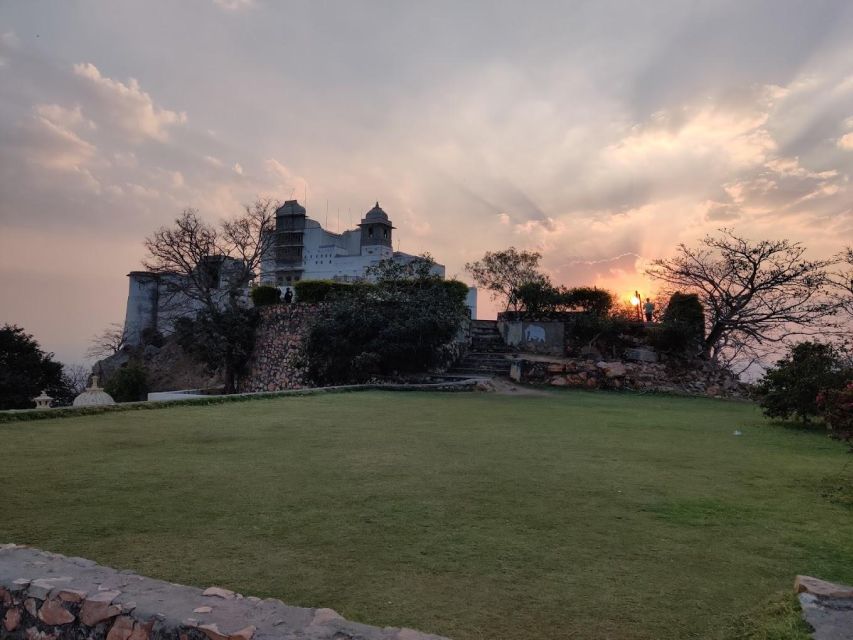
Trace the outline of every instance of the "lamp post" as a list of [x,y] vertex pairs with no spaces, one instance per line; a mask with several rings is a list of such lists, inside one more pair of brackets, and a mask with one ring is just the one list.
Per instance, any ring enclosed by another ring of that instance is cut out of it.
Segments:
[[636,289],[634,295],[630,302],[635,306],[637,315],[637,320],[642,323],[642,316],[641,305],[642,299],[638,291]]

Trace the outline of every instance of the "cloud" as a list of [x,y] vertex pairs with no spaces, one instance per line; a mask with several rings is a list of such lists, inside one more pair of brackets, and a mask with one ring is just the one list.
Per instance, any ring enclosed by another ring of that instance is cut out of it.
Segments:
[[232,168],[234,172],[235,173],[242,176],[244,171],[243,172],[243,168],[239,163],[235,163]]
[[847,150],[853,150],[853,131],[844,135],[838,139],[837,144],[839,148]]
[[254,0],[213,0],[217,6],[228,11],[235,11],[252,7],[254,4]]
[[96,152],[96,146],[81,137],[73,130],[85,122],[90,125],[83,117],[79,107],[73,110],[54,105],[36,105],[33,116],[24,123],[20,130],[24,152],[30,161],[43,168],[50,170],[82,172],[85,165],[92,160]]
[[132,142],[140,142],[148,138],[165,143],[169,138],[169,129],[187,122],[187,114],[157,107],[149,94],[142,90],[137,80],[132,78],[125,84],[102,75],[98,68],[90,63],[74,64],[74,74],[83,79],[94,93],[96,106],[103,118],[125,133]]

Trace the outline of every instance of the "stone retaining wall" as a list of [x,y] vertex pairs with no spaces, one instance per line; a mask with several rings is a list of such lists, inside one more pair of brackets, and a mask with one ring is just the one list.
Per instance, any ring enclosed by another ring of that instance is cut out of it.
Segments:
[[545,384],[553,386],[594,389],[625,389],[639,391],[671,393],[717,397],[744,398],[749,396],[748,387],[737,380],[735,376],[706,362],[696,362],[681,366],[676,363],[608,361],[601,361],[573,358],[548,359],[544,357],[520,356],[513,364],[510,377],[520,382],[534,384]]
[[247,369],[247,373],[240,382],[240,391],[247,392],[271,391],[304,388],[307,384],[307,363],[301,356],[301,346],[307,331],[310,318],[324,312],[324,305],[301,303],[271,305],[259,308],[260,321],[256,334],[254,352]]
[[331,609],[291,607],[278,600],[247,597],[219,587],[211,587],[204,590],[146,578],[129,571],[117,571],[81,558],[73,558],[14,545],[0,545],[0,640],[296,640],[443,640],[439,637],[408,629],[375,627],[348,621]]

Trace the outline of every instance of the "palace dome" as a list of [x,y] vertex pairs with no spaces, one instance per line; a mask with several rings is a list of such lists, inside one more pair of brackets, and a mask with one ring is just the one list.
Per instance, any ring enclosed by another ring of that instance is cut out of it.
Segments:
[[379,205],[378,200],[375,205],[371,210],[366,213],[364,220],[367,222],[388,222],[389,220],[388,215],[384,211]]

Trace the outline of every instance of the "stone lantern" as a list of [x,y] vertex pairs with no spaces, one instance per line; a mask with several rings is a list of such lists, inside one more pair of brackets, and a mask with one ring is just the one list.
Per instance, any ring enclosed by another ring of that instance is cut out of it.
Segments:
[[36,409],[47,409],[51,408],[51,403],[53,398],[46,394],[46,390],[42,390],[41,395],[32,399],[36,405]]

